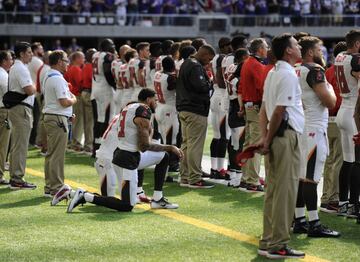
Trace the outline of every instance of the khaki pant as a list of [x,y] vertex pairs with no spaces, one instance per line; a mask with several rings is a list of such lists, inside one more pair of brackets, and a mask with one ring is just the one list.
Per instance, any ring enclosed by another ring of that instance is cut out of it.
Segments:
[[[0,180],[3,179],[5,168],[6,157],[7,155],[10,138],[10,122],[8,118],[8,110],[4,108],[1,108],[0,111]],[[7,121],[8,123],[5,122]]]
[[81,96],[82,110],[83,114],[84,132],[85,140],[84,144],[85,148],[87,148],[92,149],[93,145],[93,131],[94,123],[93,116],[91,98],[90,100],[91,93],[86,91],[82,91]]
[[74,113],[76,117],[74,123],[73,121],[72,130],[72,143],[73,145],[77,145],[81,144],[82,138],[84,131],[84,125],[83,112],[81,96],[78,96],[76,97],[77,101],[78,102],[73,105],[73,113]]
[[32,109],[23,105],[18,105],[9,109],[9,119],[11,123],[11,137],[10,160],[10,179],[15,182],[22,182],[25,174],[26,162],[29,140],[31,131],[33,124],[33,116]]
[[343,161],[342,149],[341,142],[341,136],[338,126],[333,122],[329,122],[328,129],[328,136],[330,153],[326,160],[323,175],[324,179],[323,184],[323,194],[321,198],[321,203],[326,204],[330,202],[337,202],[339,199],[339,174]]
[[[48,146],[48,150],[45,159],[45,184],[44,191],[53,194],[55,194],[58,190],[64,183],[64,163],[65,153],[68,137],[68,127],[67,118],[63,116],[49,115],[44,114],[44,123],[47,134]],[[59,126],[62,122],[64,128]]]
[[[246,113],[245,139],[243,148],[245,148],[259,141],[261,137],[259,122],[259,109],[251,108],[253,109],[245,109]],[[242,169],[243,173],[242,181],[249,184],[255,185],[259,185],[259,177],[261,162],[261,155],[255,153],[255,156],[247,161],[245,165]]]
[[181,125],[182,137],[183,141],[182,142],[181,148],[184,153],[184,156],[180,163],[180,177],[182,182],[196,183],[201,180],[202,172],[201,165],[205,140],[206,136],[207,126],[207,117],[202,116],[194,113],[186,112],[183,111],[179,113]]
[[270,147],[269,158],[269,162],[270,166],[266,181],[267,186],[264,199],[263,222],[263,234],[260,243],[260,248],[275,251],[284,247],[290,240],[290,227],[292,222],[295,209],[300,172],[300,160],[299,137],[295,131],[291,130],[286,130],[283,137],[274,137]]
[[37,95],[36,98],[38,102],[40,114],[38,127],[37,131],[36,144],[38,145],[42,145],[42,149],[46,149],[47,145],[46,131],[45,130],[43,119],[43,114],[42,112],[44,104],[44,100],[42,97],[42,95]]

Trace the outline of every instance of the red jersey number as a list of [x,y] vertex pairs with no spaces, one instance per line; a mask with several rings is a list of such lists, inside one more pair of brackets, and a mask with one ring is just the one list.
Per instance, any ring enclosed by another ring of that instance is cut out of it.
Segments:
[[342,94],[350,93],[347,82],[345,76],[344,70],[344,66],[340,65],[335,65],[335,73],[337,84]]
[[108,134],[118,119],[118,117],[114,117],[104,133],[102,138],[105,139],[107,138]]
[[122,84],[125,89],[128,89],[129,88],[129,84],[126,76],[126,72],[124,71],[122,71],[121,74],[120,79]]
[[159,102],[164,104],[165,102],[164,96],[161,88],[161,83],[157,82],[154,82],[154,87],[157,94],[158,100]]
[[120,114],[120,126],[118,134],[119,139],[121,137],[125,137],[125,122],[127,111],[127,109],[123,109]]

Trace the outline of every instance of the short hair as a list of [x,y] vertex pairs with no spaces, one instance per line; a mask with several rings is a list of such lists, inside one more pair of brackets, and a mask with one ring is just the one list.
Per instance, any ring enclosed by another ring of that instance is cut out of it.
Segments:
[[197,51],[199,50],[201,46],[205,45],[206,43],[205,39],[201,38],[197,38],[193,40],[191,44]]
[[0,66],[4,61],[8,60],[9,56],[11,56],[10,52],[7,50],[0,50]]
[[39,48],[41,48],[39,47],[43,45],[39,42],[35,42],[31,44],[31,46],[32,52],[33,52]]
[[180,44],[180,50],[185,47],[187,46],[191,46],[192,41],[189,39],[185,39],[187,40],[182,40]]
[[334,48],[333,53],[334,57],[337,57],[338,54],[342,52],[347,50],[347,46],[345,41],[341,41],[337,43]]
[[231,39],[227,37],[223,37],[219,39],[218,43],[218,47],[221,49],[229,45],[231,45]]
[[300,39],[299,44],[301,47],[301,52],[303,58],[309,50],[314,48],[316,44],[321,44],[322,42],[319,38],[312,36],[305,36]]
[[153,89],[147,88],[143,88],[139,93],[138,97],[138,101],[142,101],[142,102],[146,101],[147,98],[151,98],[155,97],[156,93]]
[[173,40],[165,40],[161,43],[161,47],[163,55],[169,55],[170,53],[171,46],[175,43],[174,42]]
[[289,33],[283,33],[273,38],[272,43],[272,47],[273,53],[277,60],[281,60],[285,54],[286,48],[291,47],[290,39],[294,36],[293,35]]
[[174,58],[172,58],[168,56],[164,58],[163,57],[162,64],[163,70],[166,72],[171,72],[175,70],[175,63],[173,59]]
[[150,46],[151,45],[147,42],[141,42],[136,45],[136,49],[138,53],[146,47]]
[[180,57],[185,60],[186,59],[190,56],[196,53],[196,49],[192,46],[186,46],[181,49],[180,50]]
[[100,43],[99,47],[100,51],[109,52],[113,52],[115,50],[115,46],[113,40],[108,38],[104,39],[100,42]]
[[85,59],[87,63],[92,63],[92,58],[94,54],[96,51],[96,49],[95,48],[91,48],[87,50],[85,54]]
[[170,49],[169,54],[173,56],[173,58],[178,51],[179,51],[180,47],[180,42],[177,42],[173,43]]
[[56,50],[52,52],[49,56],[49,65],[52,66],[56,65],[59,61],[60,60],[64,58],[66,53],[62,50]]
[[206,44],[202,46],[201,46],[199,50],[201,49],[205,49],[208,53],[214,56],[215,56],[215,53],[216,55],[214,48],[210,45]]
[[150,42],[149,49],[152,57],[158,57],[162,54],[161,43],[160,41],[156,41],[151,43]]
[[137,53],[135,49],[130,49],[125,53],[124,58],[126,62],[128,62],[133,58],[135,57],[136,53]]
[[244,58],[244,57],[249,56],[249,51],[245,48],[240,48],[236,50],[234,54],[234,60],[236,63],[240,63]]
[[307,32],[298,32],[294,34],[293,36],[297,41],[301,41],[299,40],[304,37],[311,36],[311,34]]
[[70,61],[72,62],[82,56],[84,56],[83,52],[79,51],[77,51],[73,52],[70,56]]
[[355,30],[355,29],[350,31],[345,35],[345,39],[347,47],[347,48],[351,48],[355,46],[356,41],[360,41],[360,30]]
[[266,42],[267,41],[263,38],[256,38],[254,39],[250,42],[249,51],[251,54],[255,54]]
[[233,37],[231,41],[231,45],[233,49],[233,50],[237,50],[239,48],[246,48],[247,42],[247,36],[242,34],[240,34],[238,35]]
[[28,48],[32,48],[31,47],[30,43],[26,42],[19,42],[15,44],[14,49],[15,54],[16,58],[20,58],[20,53],[25,52]]

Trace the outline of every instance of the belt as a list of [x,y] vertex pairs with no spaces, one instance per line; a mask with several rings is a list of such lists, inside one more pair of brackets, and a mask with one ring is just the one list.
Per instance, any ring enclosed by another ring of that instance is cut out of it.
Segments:
[[261,102],[244,102],[244,107],[248,109],[253,108],[260,108],[261,106]]
[[70,117],[64,115],[56,114],[48,113],[44,113],[44,115],[49,115],[61,117],[66,117],[68,120]]
[[81,88],[81,93],[83,91],[89,93],[91,93],[91,89],[87,88],[83,88],[82,90]]
[[327,121],[331,122],[335,122],[336,120],[336,116],[329,116],[329,120]]
[[22,102],[21,102],[17,105],[22,105],[27,107],[31,109],[33,109],[33,106],[30,105],[26,103]]

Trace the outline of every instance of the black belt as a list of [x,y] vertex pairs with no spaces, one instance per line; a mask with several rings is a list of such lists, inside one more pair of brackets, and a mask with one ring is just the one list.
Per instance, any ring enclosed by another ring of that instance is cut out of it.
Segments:
[[33,106],[30,105],[26,103],[22,102],[21,102],[17,105],[22,105],[27,107],[31,109],[33,109]]
[[44,113],[44,115],[49,115],[61,117],[67,117],[65,118],[69,119],[69,117],[64,115],[56,114],[48,113]]

